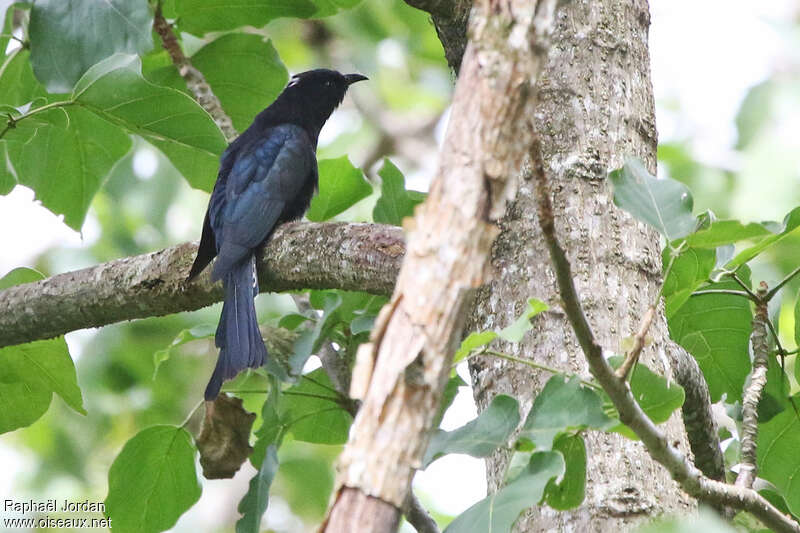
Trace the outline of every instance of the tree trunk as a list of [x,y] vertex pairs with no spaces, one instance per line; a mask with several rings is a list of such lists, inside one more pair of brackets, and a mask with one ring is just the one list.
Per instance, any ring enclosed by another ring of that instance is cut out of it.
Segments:
[[[536,120],[552,189],[558,235],[571,260],[578,292],[599,343],[607,349],[621,354],[621,339],[634,334],[642,316],[659,291],[661,267],[658,236],[614,206],[606,172],[622,165],[625,156],[641,157],[651,171],[655,171],[656,133],[648,48],[649,14],[647,0],[574,0],[561,8],[547,65],[539,81]],[[477,297],[470,330],[505,327],[521,314],[530,296],[547,301],[552,309],[534,318],[534,328],[519,345],[501,345],[501,350],[588,377],[587,364],[561,308],[549,257],[535,215],[534,182],[524,175],[515,200],[509,206],[493,251],[494,279]],[[659,514],[685,510],[693,504],[663,469],[651,459],[641,444],[616,435],[589,433],[586,437],[588,462],[586,498],[582,506],[570,512],[557,512],[545,506],[533,508],[517,524],[518,531],[608,531],[628,529]],[[482,410],[497,393],[516,395],[526,412],[549,375],[501,360],[482,358],[471,362],[475,399]],[[643,351],[643,362],[665,376],[671,371],[663,364],[670,347],[665,320],[660,314],[649,331],[655,341]],[[490,490],[496,490],[508,456],[498,453],[486,463]],[[666,425],[671,439],[686,445],[680,418],[677,414]]]

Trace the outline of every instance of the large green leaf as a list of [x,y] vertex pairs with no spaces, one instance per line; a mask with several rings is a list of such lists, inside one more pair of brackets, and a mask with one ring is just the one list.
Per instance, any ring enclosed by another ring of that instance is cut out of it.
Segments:
[[221,37],[206,45],[192,56],[192,62],[203,74],[237,129],[242,132],[251,124],[255,116],[275,99],[285,86],[288,79],[288,73],[271,42],[258,35],[242,33],[232,33]]
[[[0,396],[3,408],[0,412],[0,434],[30,425],[46,412],[53,393],[58,394],[73,410],[85,415],[81,392],[78,386],[75,368],[63,336],[59,338],[0,348]],[[39,272],[26,268],[18,268],[10,272],[0,280],[0,290],[13,286],[44,279]]]
[[373,210],[373,222],[390,224],[398,226],[402,225],[403,218],[412,216],[415,206],[425,200],[425,194],[417,191],[410,191],[405,189],[405,177],[389,159],[385,157],[383,166],[378,173],[382,180],[380,197],[377,201]]
[[744,240],[759,239],[772,234],[770,230],[763,224],[757,223],[752,223],[744,224],[737,220],[717,220],[712,222],[710,227],[697,232],[687,237],[686,240],[689,246],[699,248],[716,248],[723,245],[738,242]]
[[236,533],[259,533],[262,516],[267,510],[269,499],[269,490],[279,466],[276,447],[273,443],[267,448],[265,457],[257,473],[250,481],[248,491],[239,503],[238,510],[243,516],[236,523]]
[[[715,265],[716,253],[714,249],[689,248],[675,258],[672,267],[663,284],[663,295],[665,299],[665,313],[668,318],[672,317],[675,313],[690,297],[693,292],[702,284],[707,281]],[[671,249],[667,247],[664,251],[664,265],[668,264],[670,260]]]
[[239,0],[235,3],[225,0],[176,0],[175,6],[179,19],[179,26],[181,30],[200,36],[210,31],[221,31],[230,30],[244,26],[249,26],[260,28],[272,20],[281,17],[296,17],[307,18],[313,16],[317,10],[317,6],[310,0]]
[[51,109],[37,114],[35,124],[30,123],[27,119],[8,132],[5,137],[9,160],[20,183],[33,189],[38,200],[54,213],[64,215],[64,222],[75,230],[80,230],[92,199],[118,160],[129,151],[132,144],[129,136],[117,127],[84,108],[71,106]]
[[137,134],[160,149],[193,187],[208,191],[212,189],[216,177],[219,156],[226,147],[225,139],[209,115],[192,99],[181,92],[151,84],[142,77],[140,59],[135,56],[116,55],[90,68],[76,85],[72,98],[78,105],[119,126],[128,132]]
[[[777,487],[793,515],[800,516],[800,454],[796,453],[800,446],[800,419],[793,409],[787,409],[767,422],[759,425],[758,442],[758,466],[759,476],[769,481]],[[793,398],[795,402],[800,401],[800,395]]]
[[162,150],[171,161],[193,186],[206,190],[212,189],[218,164],[218,156],[225,147],[224,138],[206,112],[189,97],[177,91],[153,85],[142,78],[138,57],[115,55],[92,67],[79,81],[71,97],[30,110],[19,118],[16,127],[8,131],[0,144],[7,153],[7,173],[23,184],[32,188],[44,205],[57,214],[63,214],[65,223],[76,229],[80,229],[91,200],[114,165],[131,147],[130,133],[138,134]]
[[546,487],[550,480],[563,474],[565,470],[564,459],[560,453],[551,451],[533,453],[527,467],[510,483],[468,509],[460,515],[445,529],[445,533],[478,533],[510,531],[522,511],[538,503],[542,498]]
[[[750,361],[748,350],[751,331],[752,314],[749,302],[746,298],[734,295],[720,294],[706,294],[691,297],[669,320],[668,324],[671,337],[695,357],[708,383],[712,402],[717,402],[723,394],[727,394],[727,401],[732,403],[740,399],[745,380],[750,370]],[[740,289],[738,285],[731,281],[725,281],[708,285],[703,289]]]
[[309,18],[326,17],[337,13],[341,10],[356,7],[362,0],[239,0],[233,4],[226,0],[176,0],[176,10],[179,17],[180,29],[196,35],[202,35],[211,31],[224,31],[246,26],[260,28],[273,19],[284,17]]
[[329,378],[323,369],[318,369],[303,377],[298,384],[285,391],[281,403],[281,419],[296,439],[302,441],[323,444],[342,444],[346,442],[352,418],[350,414],[338,403],[338,397]]
[[692,214],[693,200],[690,192],[686,186],[679,182],[671,179],[658,179],[650,174],[641,162],[630,158],[623,167],[610,173],[610,178],[614,188],[614,203],[637,218],[653,227],[666,238],[668,242],[685,236],[695,231],[697,220]]
[[31,61],[37,77],[52,94],[69,92],[82,75],[93,65],[103,59],[116,53],[142,54],[152,47],[151,32],[153,17],[147,0],[72,0],[68,2],[61,0],[38,0],[32,5],[29,29],[31,44]]
[[576,377],[565,380],[564,376],[557,375],[550,378],[543,389],[537,396],[520,433],[520,437],[531,440],[538,450],[550,450],[555,437],[560,433],[588,428],[605,430],[615,425],[615,421],[604,414],[602,398],[595,391],[581,384],[580,379]]
[[319,161],[319,193],[313,198],[309,209],[306,215],[309,220],[319,222],[327,220],[346,210],[360,200],[372,194],[372,187],[364,178],[362,171],[351,164],[346,155],[335,159],[328,159]]
[[478,417],[463,426],[452,431],[437,430],[432,437],[426,450],[423,462],[424,467],[443,455],[451,453],[461,453],[470,455],[474,457],[486,457],[499,447],[505,444],[520,422],[517,400],[507,395],[497,395],[492,401],[488,407],[482,411]]
[[182,514],[199,500],[202,488],[198,482],[195,464],[195,449],[186,430],[177,426],[161,425],[145,429],[128,441],[113,463],[109,472],[109,492],[105,501],[107,517],[112,518],[114,529],[134,533],[160,532],[171,528]]

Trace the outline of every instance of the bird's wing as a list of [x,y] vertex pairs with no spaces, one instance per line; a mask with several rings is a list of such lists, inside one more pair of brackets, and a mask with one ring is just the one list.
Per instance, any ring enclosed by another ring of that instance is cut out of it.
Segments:
[[251,254],[271,233],[285,208],[295,200],[315,168],[315,156],[313,146],[306,132],[298,126],[284,125],[269,129],[259,138],[241,148],[236,154],[227,177],[222,197],[216,203],[213,198],[209,207],[209,219],[215,235],[218,252],[213,278],[219,279],[237,263]]

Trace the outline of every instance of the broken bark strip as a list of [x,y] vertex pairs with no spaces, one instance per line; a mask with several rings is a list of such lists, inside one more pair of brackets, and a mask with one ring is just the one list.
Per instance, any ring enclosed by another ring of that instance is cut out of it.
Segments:
[[[391,302],[379,314],[370,344],[359,352],[351,390],[363,391],[363,404],[352,426],[349,441],[338,462],[337,493],[323,528],[326,532],[394,531],[415,470],[420,467],[428,436],[461,333],[472,290],[485,281],[491,245],[498,231],[494,223],[504,213],[506,200],[514,196],[519,169],[532,140],[535,84],[549,46],[549,37],[553,30],[556,1],[509,0],[501,2],[481,2],[473,14],[471,35],[455,91],[451,121],[445,138],[439,170],[428,196],[409,225],[408,249]],[[379,523],[358,521],[365,516],[383,518]]]
[[[192,282],[185,281],[197,249],[195,243],[184,243],[160,251],[116,260],[77,271],[60,274],[41,281],[15,286],[0,292],[0,347],[54,337],[74,330],[105,325],[121,321],[195,310],[223,300],[222,283],[210,283],[210,268]],[[384,294],[391,293],[405,250],[402,229],[378,224],[318,223],[290,223],[279,227],[259,258],[258,269],[261,290],[267,292],[307,289],[327,289],[334,288]]]

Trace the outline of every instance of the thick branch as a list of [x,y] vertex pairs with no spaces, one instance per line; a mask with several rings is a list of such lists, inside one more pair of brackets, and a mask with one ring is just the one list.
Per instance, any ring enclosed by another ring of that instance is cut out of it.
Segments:
[[225,113],[219,100],[216,96],[200,71],[192,65],[191,61],[185,56],[170,25],[162,15],[161,2],[157,3],[153,27],[161,37],[163,46],[170,56],[178,71],[197,101],[211,116],[222,132],[228,142],[232,142],[238,135],[229,116]]
[[614,371],[603,356],[603,349],[596,343],[591,329],[586,319],[573,281],[570,264],[556,237],[554,219],[540,147],[538,140],[534,143],[531,153],[537,187],[539,222],[551,256],[564,309],[593,374],[606,392],[619,413],[620,421],[630,427],[641,440],[652,457],[665,467],[686,492],[697,499],[718,506],[724,505],[750,512],[775,531],[800,533],[800,525],[782,513],[759,494],[751,489],[727,484],[707,478],[676,448],[669,443],[665,435],[644,412],[634,398],[626,381],[617,377]]
[[405,0],[408,5],[430,13],[438,35],[444,49],[445,55],[449,65],[456,74],[458,74],[467,44],[467,27],[473,0]]
[[[548,49],[555,18],[555,0],[509,0],[496,7],[484,1],[473,16],[471,37],[456,87],[452,113],[460,119],[449,122],[438,172],[426,201],[417,208],[409,229],[408,250],[390,303],[379,313],[370,343],[359,350],[351,389],[359,391],[364,400],[350,431],[350,439],[338,462],[337,495],[324,530],[328,532],[389,531],[405,502],[415,470],[420,467],[455,349],[458,345],[473,289],[483,283],[490,265],[490,249],[498,231],[495,222],[505,213],[505,201],[515,195],[520,166],[532,139],[536,81]],[[372,509],[375,516],[389,516],[380,529],[366,528],[356,515],[364,509]]]
[[[190,284],[185,280],[196,253],[196,244],[185,243],[152,253],[124,258],[77,271],[57,275],[41,281],[12,287],[0,292],[0,347],[53,337],[78,329],[101,326],[121,321],[199,309],[222,300],[221,283],[210,284],[210,268]],[[405,250],[402,229],[390,226],[373,224],[317,223],[290,223],[278,228],[259,260],[259,280],[262,291],[335,288],[389,294],[393,287]]]
[[767,381],[768,357],[767,326],[768,316],[767,285],[762,281],[756,295],[760,298],[755,309],[755,315],[752,322],[752,337],[753,359],[752,370],[747,384],[743,393],[742,412],[741,457],[739,473],[736,480],[736,485],[747,488],[751,488],[756,477],[757,467],[758,406]]

